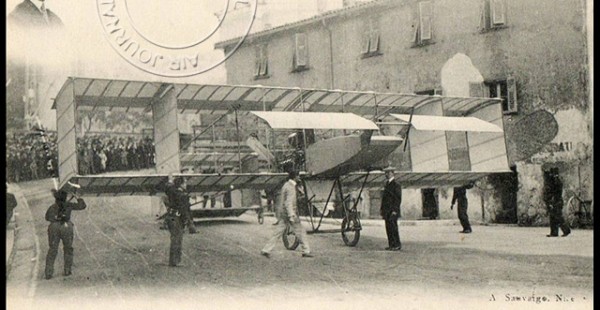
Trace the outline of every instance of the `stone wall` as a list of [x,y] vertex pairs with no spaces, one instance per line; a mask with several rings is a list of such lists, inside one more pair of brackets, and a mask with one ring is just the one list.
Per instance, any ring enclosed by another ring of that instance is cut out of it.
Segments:
[[[579,188],[581,174],[582,189],[587,197],[592,197],[591,177],[593,173],[591,158],[593,116],[588,98],[588,67],[584,2],[577,0],[507,0],[506,28],[482,32],[480,28],[482,0],[455,1],[451,0],[433,0],[433,44],[415,46],[413,40],[418,22],[418,1],[406,1],[383,1],[381,5],[370,6],[357,11],[352,10],[324,20],[287,27],[258,37],[249,37],[244,45],[226,63],[229,84],[251,84],[407,93],[441,88],[440,74],[444,63],[458,53],[468,56],[486,81],[512,77],[516,80],[518,112],[504,116],[505,131],[509,134],[512,125],[530,113],[542,109],[550,111],[558,122],[559,132],[553,141],[543,150],[529,159],[510,162],[517,167],[519,187],[517,195],[517,217],[522,225],[544,225],[548,222],[545,208],[540,204],[542,165],[557,163],[562,164],[561,173],[565,179],[565,189]],[[379,20],[380,46],[381,56],[363,57],[361,53],[366,22],[370,19]],[[292,72],[294,35],[299,32],[307,33],[308,40],[308,71]],[[498,191],[490,188],[483,191],[485,220],[493,221],[504,212]],[[268,44],[269,78],[254,79],[255,49],[258,44]],[[405,218],[419,218],[422,212],[420,191],[406,190],[402,213]],[[481,197],[469,192],[469,213],[472,218],[481,218]],[[447,212],[448,202],[440,199],[440,218],[456,218],[455,212]],[[507,145],[517,138],[507,134]],[[370,206],[371,217],[376,207]]]

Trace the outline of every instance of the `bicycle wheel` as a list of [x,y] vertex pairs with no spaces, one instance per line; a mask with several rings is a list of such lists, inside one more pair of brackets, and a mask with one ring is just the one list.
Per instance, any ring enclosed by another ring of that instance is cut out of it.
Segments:
[[295,234],[294,233],[292,228],[288,225],[286,228],[282,237],[283,242],[286,249],[291,250],[295,250],[299,245],[299,241]]
[[571,228],[578,228],[579,226],[579,203],[578,198],[577,200],[575,196],[571,196],[567,202],[567,210],[566,221]]
[[345,244],[352,247],[358,243],[360,236],[360,231],[361,227],[357,219],[353,218],[349,219],[347,217],[343,219],[341,229],[342,238]]

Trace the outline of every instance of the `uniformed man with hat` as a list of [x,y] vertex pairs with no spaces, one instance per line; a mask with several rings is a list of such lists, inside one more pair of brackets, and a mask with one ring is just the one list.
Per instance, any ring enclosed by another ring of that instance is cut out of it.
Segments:
[[174,178],[173,185],[174,189],[170,190],[171,200],[171,208],[169,208],[166,218],[167,225],[171,236],[170,237],[169,266],[177,266],[181,260],[184,229],[189,216],[189,207],[190,209],[189,195],[187,191],[187,180],[183,177],[179,176],[179,177]]

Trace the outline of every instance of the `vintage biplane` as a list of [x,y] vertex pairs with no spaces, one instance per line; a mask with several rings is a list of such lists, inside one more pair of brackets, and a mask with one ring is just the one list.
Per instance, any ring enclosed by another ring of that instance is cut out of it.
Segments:
[[[261,204],[259,191],[271,189],[283,183],[288,175],[281,170],[281,162],[292,163],[303,179],[304,197],[313,232],[329,232],[320,228],[326,208],[333,204],[342,207],[344,214],[340,231],[346,244],[352,246],[358,242],[361,226],[356,204],[359,199],[350,200],[343,190],[352,189],[361,196],[365,188],[383,185],[384,177],[381,168],[390,164],[398,167],[397,178],[404,187],[447,186],[463,184],[493,173],[509,172],[507,158],[500,98],[465,98],[421,95],[281,87],[229,85],[204,85],[143,81],[131,81],[72,77],[65,82],[55,99],[54,106],[57,112],[59,186],[64,186],[69,182],[80,185],[80,195],[160,195],[170,175],[180,175],[184,165],[199,168],[186,174],[189,191],[200,195],[226,193],[234,191],[241,193],[241,207],[192,210],[195,217],[238,215]],[[78,114],[99,109],[126,113],[132,110],[152,113],[155,169],[149,174],[81,175],[77,168]],[[177,120],[183,112],[201,115],[201,128],[182,146]],[[295,242],[285,236],[284,240],[292,249]],[[230,166],[228,173],[219,167]]]

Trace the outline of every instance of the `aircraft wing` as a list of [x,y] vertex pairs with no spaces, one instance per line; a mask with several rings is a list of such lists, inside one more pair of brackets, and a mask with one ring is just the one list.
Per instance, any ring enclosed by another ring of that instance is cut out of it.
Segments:
[[[160,174],[140,175],[104,175],[74,176],[69,181],[80,186],[77,192],[81,195],[94,195],[98,196],[105,195],[112,196],[141,195],[145,196],[159,194],[164,192],[165,186],[168,181],[168,175]],[[191,193],[199,193],[225,191],[233,189],[255,189],[260,190],[269,188],[283,182],[287,179],[287,174],[283,173],[229,173],[227,174],[175,174],[172,176],[183,176],[187,178],[188,190]]]
[[[470,172],[455,171],[451,172],[411,172],[395,171],[395,180],[401,184],[403,188],[421,188],[443,186],[459,186],[486,176],[493,173],[510,173],[511,171]],[[357,187],[361,186],[368,172],[355,172],[342,176],[340,179],[344,186]],[[386,181],[383,171],[371,171],[368,176],[365,187],[383,187]]]

